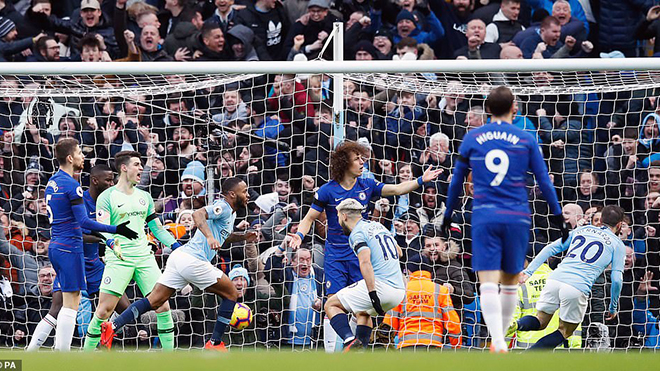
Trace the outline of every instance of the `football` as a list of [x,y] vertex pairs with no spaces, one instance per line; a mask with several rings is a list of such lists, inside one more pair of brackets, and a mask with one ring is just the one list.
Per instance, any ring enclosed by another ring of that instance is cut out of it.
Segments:
[[241,330],[249,326],[252,321],[252,312],[250,308],[246,305],[241,303],[236,303],[229,325],[236,329]]

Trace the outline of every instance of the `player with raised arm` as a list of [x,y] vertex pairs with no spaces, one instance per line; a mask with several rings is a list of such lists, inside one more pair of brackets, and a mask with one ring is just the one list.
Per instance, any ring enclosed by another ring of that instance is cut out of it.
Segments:
[[[94,236],[83,235],[84,243],[83,247],[85,263],[85,278],[87,285],[86,293],[91,297],[95,296],[99,291],[104,265],[99,256],[99,246],[98,237]],[[96,213],[96,199],[104,190],[110,187],[114,184],[114,176],[112,171],[107,165],[96,165],[90,171],[90,188],[83,193],[83,200],[90,219],[95,219]],[[52,303],[48,313],[38,324],[26,350],[33,351],[41,347],[57,324],[57,318],[62,306],[62,292],[57,281],[53,284]],[[128,298],[124,294],[117,308],[119,313],[129,306]],[[91,242],[84,240],[89,238]]]
[[[325,310],[335,331],[344,341],[344,352],[368,346],[372,328],[371,315],[385,315],[386,312],[400,304],[406,295],[404,279],[400,266],[399,259],[401,251],[390,231],[380,223],[363,219],[362,215],[364,206],[357,200],[349,198],[344,200],[336,206],[338,221],[344,233],[349,239],[349,245],[359,261],[359,267],[363,278],[353,285],[342,289],[334,296],[328,299],[325,305]],[[357,328],[354,336],[349,325],[347,313],[353,313],[357,318]]]
[[474,197],[472,223],[473,269],[477,273],[480,282],[481,304],[484,319],[492,339],[491,352],[508,352],[504,334],[512,319],[517,303],[518,275],[522,271],[529,240],[531,221],[526,184],[528,170],[533,173],[552,213],[551,220],[561,226],[562,240],[568,239],[568,231],[561,212],[556,193],[551,181],[539,147],[532,135],[511,124],[513,117],[517,110],[514,94],[506,87],[499,87],[492,90],[486,101],[486,106],[492,116],[489,123],[471,131],[465,136],[459,150],[459,157],[448,192],[447,203],[442,225],[444,233],[448,236],[451,223],[451,217],[466,176],[471,168],[474,187]]
[[516,331],[536,331],[545,329],[556,311],[559,310],[559,329],[541,338],[529,349],[554,349],[568,339],[583,320],[592,286],[607,267],[611,265],[611,298],[607,320],[616,318],[619,297],[622,289],[626,250],[625,246],[618,236],[624,219],[624,210],[617,206],[609,205],[602,209],[602,227],[582,226],[571,232],[568,241],[557,240],[543,249],[522,273],[521,282],[525,281],[550,257],[568,250],[567,254],[558,267],[551,273],[536,305],[538,315],[521,317],[513,326]]
[[[133,151],[123,151],[115,154],[115,165],[119,173],[118,183],[104,191],[97,199],[97,220],[104,224],[127,223],[138,232],[138,238],[134,241],[128,241],[118,236],[108,236],[110,243],[105,255],[106,263],[100,288],[99,303],[89,326],[85,338],[84,349],[90,351],[96,348],[100,340],[101,324],[110,317],[131,280],[135,281],[143,295],[150,293],[161,274],[161,272],[148,244],[144,228],[145,221],[156,238],[167,246],[176,249],[180,245],[169,232],[165,230],[155,213],[153,200],[149,193],[136,188],[143,170],[140,153]],[[164,305],[157,309],[157,326],[159,336],[163,349],[170,350],[174,348],[174,327],[169,306],[166,302]]]
[[49,180],[46,187],[45,198],[51,229],[51,240],[48,251],[49,258],[57,274],[55,285],[59,285],[62,295],[62,307],[59,312],[55,338],[55,349],[61,351],[69,351],[76,322],[77,311],[81,297],[81,291],[87,289],[83,248],[83,229],[119,234],[129,239],[137,238],[138,234],[129,228],[126,223],[116,225],[106,225],[89,219],[83,201],[83,191],[78,181],[74,179],[74,173],[82,171],[84,163],[84,157],[77,141],[72,138],[65,138],[58,141],[54,148],[55,157],[59,164],[60,168]]
[[115,331],[134,321],[142,314],[152,309],[161,307],[176,291],[190,284],[208,292],[221,296],[223,300],[218,310],[218,316],[211,338],[206,344],[205,349],[226,350],[221,340],[227,325],[230,321],[238,296],[236,288],[228,277],[211,263],[217,252],[225,243],[231,243],[244,240],[255,241],[258,233],[252,231],[241,234],[233,233],[237,210],[245,207],[249,199],[247,183],[235,177],[224,181],[222,185],[222,197],[211,205],[197,210],[192,214],[197,230],[190,241],[170,255],[163,274],[147,297],[135,302],[111,323],[105,322],[102,327],[102,344],[110,348]]
[[[336,206],[344,199],[354,199],[358,201],[364,206],[363,216],[367,218],[367,206],[372,197],[383,197],[407,194],[417,189],[425,182],[433,181],[442,173],[442,169],[427,169],[422,176],[417,179],[394,185],[381,183],[372,179],[360,178],[364,168],[365,159],[369,157],[366,147],[356,142],[345,141],[337,146],[331,155],[330,166],[331,181],[321,186],[316,193],[313,204],[298,227],[298,231],[293,235],[289,245],[292,249],[296,249],[310,230],[314,221],[325,211],[328,224],[328,228],[325,245],[324,267],[326,278],[326,288],[328,296],[334,295],[341,289],[362,279],[358,260],[349,245],[347,236],[343,232],[337,218]],[[324,321],[324,340],[327,351],[334,351],[334,343],[336,336],[327,317]]]

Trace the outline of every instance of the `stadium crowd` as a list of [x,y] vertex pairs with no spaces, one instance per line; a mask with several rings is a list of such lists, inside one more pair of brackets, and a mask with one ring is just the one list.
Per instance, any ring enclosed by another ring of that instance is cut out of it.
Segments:
[[[180,243],[186,243],[195,229],[191,211],[207,204],[210,195],[218,195],[222,179],[237,175],[247,182],[252,202],[237,219],[236,230],[258,230],[258,242],[235,244],[219,251],[216,264],[233,280],[242,301],[253,309],[256,318],[247,330],[228,332],[228,346],[316,348],[323,346],[320,332],[325,288],[323,265],[324,222],[317,222],[301,247],[292,252],[285,243],[313,202],[316,189],[333,177],[328,168],[333,141],[330,75],[284,75],[255,77],[238,83],[177,93],[112,97],[47,97],[24,94],[0,97],[0,217],[4,233],[0,233],[0,345],[23,348],[39,320],[48,312],[55,273],[48,260],[49,222],[43,187],[56,168],[51,147],[59,138],[74,137],[80,142],[87,161],[82,184],[90,185],[89,169],[100,164],[112,165],[112,157],[121,150],[133,149],[141,152],[145,162],[140,186],[152,195],[162,220]],[[649,54],[641,40],[653,39],[660,30],[660,8],[651,1],[525,0],[482,1],[460,0],[345,0],[337,3],[326,0],[200,0],[63,0],[0,0],[0,57],[5,61],[228,61],[307,60],[332,57],[332,47],[319,55],[335,21],[344,20],[347,57],[358,60],[393,59],[507,59],[526,58],[631,57]],[[467,182],[449,239],[438,233],[450,178],[463,135],[488,122],[483,96],[448,93],[437,96],[404,89],[389,89],[349,80],[344,83],[346,137],[366,159],[364,176],[389,184],[415,179],[431,166],[445,169],[440,178],[407,195],[372,200],[370,214],[394,232],[404,252],[400,265],[410,276],[416,290],[438,292],[436,324],[416,330],[429,333],[429,340],[410,340],[405,308],[397,308],[386,316],[374,335],[380,344],[421,345],[483,346],[486,335],[479,313],[478,284],[471,268],[470,228],[472,188]],[[512,123],[530,132],[539,140],[569,226],[600,225],[599,210],[606,204],[618,204],[627,211],[626,226],[619,235],[628,247],[620,314],[614,322],[605,322],[609,285],[603,274],[593,292],[575,347],[658,347],[660,302],[658,298],[660,203],[660,90],[656,88],[612,93],[536,95],[518,96],[518,114]],[[218,297],[188,286],[172,300],[179,347],[202,346],[213,325]],[[529,258],[560,235],[556,227],[547,223],[548,207],[530,178],[529,195],[534,224],[530,234]],[[120,335],[126,347],[145,346],[157,340],[154,313]],[[4,91],[32,91],[53,83],[4,75],[0,87]],[[522,316],[530,312],[546,279],[529,280],[520,291]],[[94,297],[82,302],[76,335],[79,343],[92,314]],[[530,85],[543,86],[558,77],[550,72],[525,76]],[[154,240],[153,250],[162,264],[169,254]],[[117,79],[92,77],[88,81],[112,87]],[[186,76],[164,76],[164,83],[185,83]],[[462,91],[461,81],[453,81],[447,91]],[[540,337],[517,334],[527,344]],[[127,294],[132,299],[141,295],[132,285]],[[420,74],[419,79],[436,80],[435,74]],[[545,275],[560,262],[550,259]],[[510,75],[494,76],[505,83]]]

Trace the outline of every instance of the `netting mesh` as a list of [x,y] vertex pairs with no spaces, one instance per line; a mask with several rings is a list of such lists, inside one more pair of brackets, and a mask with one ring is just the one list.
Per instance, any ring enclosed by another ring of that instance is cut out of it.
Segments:
[[[48,267],[49,224],[43,200],[43,187],[56,168],[51,145],[62,137],[78,138],[87,160],[80,182],[87,188],[91,166],[112,163],[111,159],[119,150],[134,149],[143,154],[145,167],[140,186],[153,196],[160,219],[183,244],[195,230],[190,212],[216,199],[222,180],[235,175],[247,181],[252,202],[238,214],[236,230],[258,230],[258,243],[239,243],[220,251],[214,263],[227,274],[238,263],[250,272],[246,288],[237,283],[242,301],[251,307],[256,317],[246,331],[230,330],[224,342],[231,347],[297,349],[323,349],[324,250],[326,223],[318,220],[304,244],[310,251],[279,253],[277,248],[307,212],[317,188],[329,180],[329,156],[334,144],[332,128],[332,77],[327,75],[192,75],[4,76],[0,82],[0,126],[3,131],[0,160],[2,221],[5,233],[0,238],[1,291],[0,342],[5,347],[23,347],[50,308],[53,273]],[[609,272],[595,284],[583,324],[570,343],[573,348],[650,348],[658,338],[658,296],[650,295],[642,274],[653,271],[652,285],[660,278],[657,234],[660,190],[660,137],[658,107],[660,76],[657,71],[589,72],[537,72],[529,73],[393,74],[347,74],[344,85],[345,138],[368,145],[372,152],[363,175],[391,184],[413,179],[431,165],[445,170],[438,180],[404,196],[372,200],[369,213],[393,231],[404,252],[400,265],[407,274],[423,269],[432,272],[433,289],[446,294],[436,296],[434,321],[415,320],[406,304],[378,320],[372,339],[375,347],[455,345],[476,349],[487,348],[489,339],[479,311],[478,284],[471,267],[471,186],[466,184],[450,242],[436,237],[458,148],[465,133],[489,120],[483,106],[486,93],[495,85],[509,84],[517,95],[519,112],[513,123],[532,133],[539,141],[570,225],[599,224],[599,208],[610,203],[625,207],[628,220],[621,236],[629,248],[618,320],[606,323],[604,316],[609,300]],[[189,286],[172,297],[178,349],[200,348],[213,330],[219,298]],[[548,207],[531,180],[528,193],[533,217],[529,253],[530,258],[560,233],[547,223]],[[158,347],[155,312],[144,315],[138,325],[127,326],[115,346],[128,350]],[[531,314],[548,272],[544,272],[521,288],[519,315]],[[80,307],[74,345],[80,345],[97,299],[89,294]],[[199,185],[181,179],[192,161],[201,161],[206,170],[195,174]],[[525,347],[541,337],[534,334],[511,334],[512,346]],[[152,248],[161,268],[168,256],[155,239]],[[126,290],[130,300],[142,296],[132,283]],[[559,260],[554,258],[547,269],[554,268]]]

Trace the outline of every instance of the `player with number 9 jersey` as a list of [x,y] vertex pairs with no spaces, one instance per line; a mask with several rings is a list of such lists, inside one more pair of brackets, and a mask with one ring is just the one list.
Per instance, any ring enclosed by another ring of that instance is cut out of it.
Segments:
[[557,218],[561,218],[561,210],[555,190],[550,180],[539,146],[532,135],[509,123],[500,121],[492,122],[469,132],[464,138],[459,150],[459,159],[450,185],[445,215],[446,221],[450,218],[469,168],[471,168],[474,188],[473,214],[472,219],[473,257],[473,268],[476,272],[483,270],[502,270],[508,273],[516,274],[522,270],[528,243],[531,218],[528,202],[527,183],[527,172],[532,171],[549,205],[551,213]]

